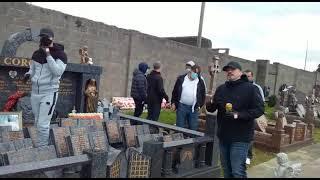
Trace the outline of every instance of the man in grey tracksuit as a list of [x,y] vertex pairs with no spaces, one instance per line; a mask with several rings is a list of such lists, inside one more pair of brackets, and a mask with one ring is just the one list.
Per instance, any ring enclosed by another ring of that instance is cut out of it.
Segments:
[[25,75],[25,80],[31,78],[32,85],[31,96],[31,102],[32,110],[35,116],[35,127],[37,128],[38,138],[36,145],[38,147],[48,145],[49,139],[49,135],[50,121],[52,117],[56,104],[58,98],[58,94],[60,79],[65,70],[67,62],[67,57],[64,51],[63,45],[55,43],[53,43],[53,39],[54,35],[51,29],[43,28],[40,32],[40,48],[33,53],[31,62],[30,69]]

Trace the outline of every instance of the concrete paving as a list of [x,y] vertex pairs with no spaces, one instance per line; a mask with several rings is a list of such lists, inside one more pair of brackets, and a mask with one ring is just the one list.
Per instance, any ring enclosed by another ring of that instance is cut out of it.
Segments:
[[[320,176],[320,144],[314,144],[302,148],[298,150],[293,152],[287,153],[288,155],[289,161],[302,163],[302,171],[299,177],[314,178],[319,178]],[[270,178],[274,177],[274,170],[277,166],[276,158],[274,158],[266,162],[262,163],[247,170],[248,176],[248,178]]]

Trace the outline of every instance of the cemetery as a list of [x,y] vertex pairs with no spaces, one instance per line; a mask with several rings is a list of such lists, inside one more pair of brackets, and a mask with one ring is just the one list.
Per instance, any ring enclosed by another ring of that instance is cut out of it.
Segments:
[[[133,99],[128,97],[129,81],[129,72],[136,62],[130,62],[131,54],[131,48],[127,61],[126,72],[118,71],[125,76],[127,85],[121,85],[123,79],[119,79],[119,74],[110,75],[118,81],[108,85],[103,80],[110,78],[106,72],[114,67],[107,67],[103,62],[96,63],[95,59],[89,56],[88,51],[95,48],[79,45],[77,52],[78,60],[72,60],[68,63],[60,81],[59,96],[50,125],[49,146],[36,147],[38,136],[34,116],[32,112],[30,99],[31,81],[23,82],[24,74],[29,70],[31,58],[27,57],[16,57],[18,48],[25,42],[38,42],[39,28],[33,27],[11,33],[2,46],[0,58],[0,177],[8,178],[15,177],[42,177],[57,178],[61,177],[92,178],[161,178],[221,177],[222,172],[219,156],[219,141],[217,137],[217,114],[207,112],[205,106],[200,110],[198,119],[199,127],[197,131],[175,126],[175,112],[168,110],[164,100],[161,106],[163,115],[171,115],[172,119],[166,117],[158,122],[132,116],[132,111],[135,107]],[[301,163],[290,164],[287,153],[301,149],[320,141],[320,88],[316,71],[315,84],[309,83],[307,87],[297,83],[278,84],[287,82],[280,75],[286,77],[281,68],[288,68],[281,65],[269,64],[264,60],[259,60],[252,66],[257,67],[257,82],[266,87],[274,82],[273,96],[268,95],[265,105],[273,109],[256,120],[255,127],[254,148],[277,159],[274,177],[296,177],[303,172]],[[235,58],[224,53],[216,53],[212,51],[205,55],[208,60],[202,62],[202,66],[209,69],[203,70],[203,74],[207,74],[208,84],[206,95],[206,102],[214,95],[216,87],[221,84],[222,78],[220,66]],[[135,32],[130,32],[130,43],[138,41]],[[103,97],[109,86],[108,95],[117,94],[109,98]],[[274,102],[272,106],[266,105],[271,102],[274,97]],[[120,97],[120,89],[126,91]],[[295,82],[301,82],[299,78],[295,77]],[[140,52],[133,52],[133,58]]]

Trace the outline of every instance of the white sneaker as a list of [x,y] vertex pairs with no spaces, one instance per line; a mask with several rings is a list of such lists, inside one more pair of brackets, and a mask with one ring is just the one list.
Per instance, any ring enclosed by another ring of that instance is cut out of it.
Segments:
[[249,165],[250,165],[250,160],[251,162],[250,158],[247,158],[246,160],[246,164]]

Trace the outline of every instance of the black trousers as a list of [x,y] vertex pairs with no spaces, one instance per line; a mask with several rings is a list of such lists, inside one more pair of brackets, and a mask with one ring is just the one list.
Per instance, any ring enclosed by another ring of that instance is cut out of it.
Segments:
[[147,119],[155,121],[158,121],[161,109],[161,103],[148,103],[148,114]]
[[247,157],[250,159],[254,158],[253,157],[252,149],[253,147],[253,141],[251,141],[249,146],[248,153]]
[[136,99],[134,99],[135,104],[135,108],[134,115],[136,117],[140,117],[143,111],[144,103],[141,102],[143,101]]

